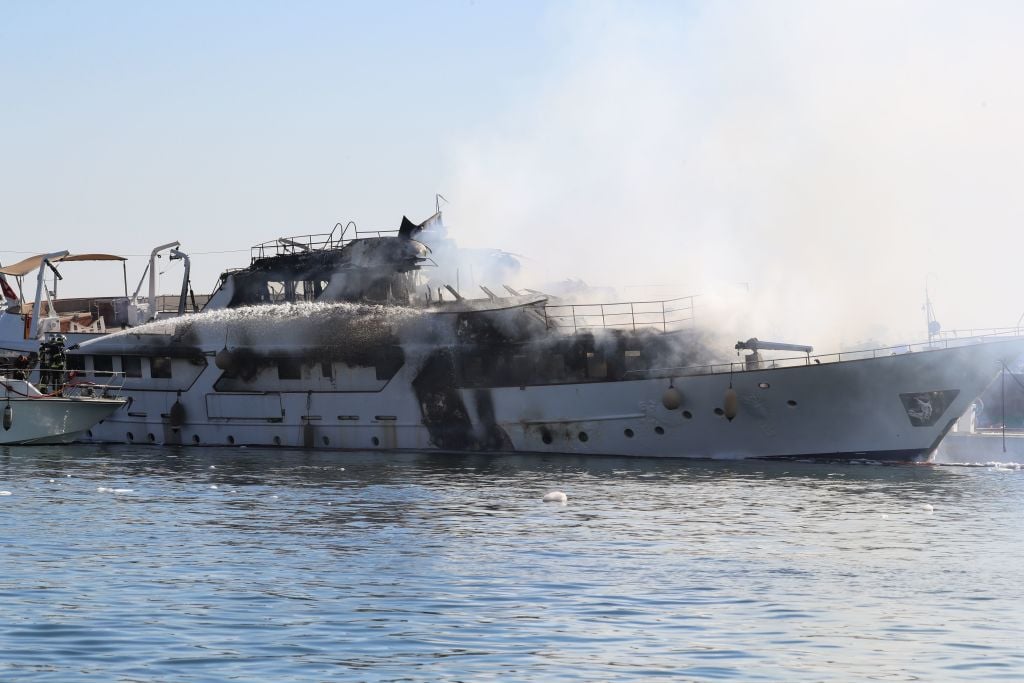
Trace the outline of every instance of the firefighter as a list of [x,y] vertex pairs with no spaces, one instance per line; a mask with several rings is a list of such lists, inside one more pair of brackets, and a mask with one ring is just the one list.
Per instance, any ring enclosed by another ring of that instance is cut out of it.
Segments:
[[64,377],[66,366],[66,336],[59,334],[48,336],[40,348],[40,392],[45,393],[59,393],[64,383]]
[[30,360],[28,356],[21,354],[15,359],[13,377],[17,379],[23,380],[27,379],[30,364]]

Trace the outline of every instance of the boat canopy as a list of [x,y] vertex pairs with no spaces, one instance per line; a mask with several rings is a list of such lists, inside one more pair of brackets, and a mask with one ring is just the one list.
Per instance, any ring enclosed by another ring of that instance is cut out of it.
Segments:
[[[24,259],[17,263],[4,267],[0,267],[0,274],[21,277],[38,270],[46,255],[42,254]],[[87,254],[70,254],[65,256],[52,258],[50,262],[99,261],[127,261],[125,257],[110,254],[94,253]]]

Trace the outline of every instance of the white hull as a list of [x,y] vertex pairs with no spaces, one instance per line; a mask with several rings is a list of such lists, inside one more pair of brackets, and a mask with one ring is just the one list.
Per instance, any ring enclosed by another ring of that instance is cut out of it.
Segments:
[[0,445],[71,443],[93,426],[113,413],[125,404],[125,400],[47,397],[43,398],[13,398],[8,401],[4,399],[1,411],[9,404],[11,408],[11,420],[9,429],[0,428]]
[[[998,372],[1001,362],[1019,356],[1023,342],[1007,341],[858,360],[726,373],[675,377],[673,381],[683,398],[679,409],[667,410],[660,400],[670,380],[659,378],[535,386],[457,389],[465,412],[450,424],[429,425],[412,385],[423,365],[413,352],[390,380],[361,391],[333,391],[324,382],[280,380],[278,390],[268,390],[268,382],[258,383],[259,392],[218,391],[214,386],[222,374],[212,361],[219,348],[214,344],[204,347],[202,359],[175,359],[174,380],[127,379],[123,393],[132,402],[85,434],[88,441],[198,445],[240,445],[372,450],[535,452],[695,458],[804,458],[918,461],[927,459],[952,424]],[[916,425],[908,413],[907,396],[924,395],[941,391],[945,401]],[[731,421],[716,413],[731,382],[738,396],[738,415]]]

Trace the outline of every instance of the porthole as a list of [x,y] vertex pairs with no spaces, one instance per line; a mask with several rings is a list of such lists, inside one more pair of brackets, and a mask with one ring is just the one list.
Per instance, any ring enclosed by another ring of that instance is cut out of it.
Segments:
[[688,420],[693,418],[691,417],[693,417],[692,413],[688,410],[684,410],[683,412],[682,410],[682,417]]
[[632,429],[628,428],[624,430],[624,434],[627,438],[631,438],[635,435]]
[[758,385],[759,388],[764,389],[768,389],[770,388],[770,384],[766,382],[760,382]]
[[231,445],[235,444],[235,439],[232,434],[227,437],[227,443]]
[[589,438],[586,432],[581,431],[578,435],[579,440],[582,442],[587,442]]
[[379,438],[375,436],[375,437],[372,438],[372,442],[373,446],[379,446],[380,442]]
[[790,407],[795,407],[797,406],[797,402],[796,401],[791,399],[787,401],[787,405]]
[[155,442],[155,435],[151,433],[150,432],[147,436],[148,440],[151,444]]
[[553,440],[552,437],[550,433],[544,433],[542,436],[542,442],[545,444],[551,444]]
[[714,410],[714,414],[720,416],[724,415],[724,411],[722,408],[716,407]]
[[195,434],[192,436],[192,440],[194,444],[199,444],[200,442],[200,438],[198,434]]
[[324,446],[328,446],[330,443],[329,437],[325,436],[322,437],[322,442]]
[[273,439],[273,443],[276,447],[281,445],[281,437],[279,436],[274,436]]
[[134,440],[134,436],[132,432],[128,432],[126,435],[128,441],[130,441],[130,442]]
[[661,435],[665,434],[664,433],[664,429],[660,426],[656,426],[654,430],[656,434]]

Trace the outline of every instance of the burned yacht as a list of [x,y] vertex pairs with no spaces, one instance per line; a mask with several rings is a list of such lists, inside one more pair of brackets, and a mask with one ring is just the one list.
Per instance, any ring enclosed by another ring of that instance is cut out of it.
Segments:
[[225,273],[202,313],[159,321],[85,342],[68,359],[80,373],[123,372],[130,404],[90,430],[86,440],[189,445],[242,445],[371,450],[561,453],[669,457],[852,459],[915,461],[927,459],[948,429],[995,376],[1002,362],[1024,351],[1021,340],[992,340],[972,345],[904,353],[885,350],[813,357],[809,346],[790,359],[766,360],[763,354],[794,349],[751,339],[736,346],[750,354],[734,363],[708,350],[714,344],[693,323],[693,300],[589,305],[561,304],[544,295],[483,287],[486,299],[469,299],[455,286],[430,284],[429,221],[417,226],[405,219],[400,230],[389,233],[350,233],[284,238],[254,247],[249,267]]

